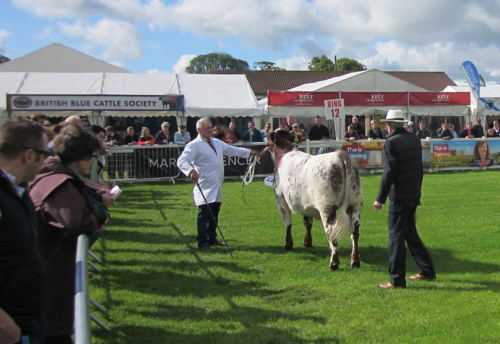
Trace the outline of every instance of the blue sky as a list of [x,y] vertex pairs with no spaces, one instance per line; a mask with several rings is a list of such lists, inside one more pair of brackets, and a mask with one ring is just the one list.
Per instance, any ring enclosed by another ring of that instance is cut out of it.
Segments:
[[321,55],[355,58],[371,68],[383,70],[430,71],[444,71],[459,83],[464,79],[459,67],[464,60],[473,60],[487,81],[500,83],[500,0],[467,1],[463,0],[421,0],[417,2],[386,0],[309,0],[184,0],[180,1],[144,0],[0,0],[0,53],[12,59],[55,42],[63,44],[136,73],[156,71],[181,72],[194,56],[214,52],[223,52],[247,61],[252,68],[254,62],[263,60],[275,62],[278,66],[291,70],[305,70],[311,57]]

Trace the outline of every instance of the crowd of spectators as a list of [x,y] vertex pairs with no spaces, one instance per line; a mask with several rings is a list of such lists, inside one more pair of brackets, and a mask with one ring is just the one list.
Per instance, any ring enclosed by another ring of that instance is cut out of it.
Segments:
[[109,185],[92,181],[90,173],[98,155],[105,149],[106,136],[112,136],[112,132],[97,126],[92,128],[88,122],[72,115],[55,127],[40,115],[30,119],[10,119],[0,127],[0,232],[0,338],[2,343],[72,343],[75,266],[76,239],[81,234],[89,234],[91,244],[98,238],[108,219],[108,208],[114,199]]

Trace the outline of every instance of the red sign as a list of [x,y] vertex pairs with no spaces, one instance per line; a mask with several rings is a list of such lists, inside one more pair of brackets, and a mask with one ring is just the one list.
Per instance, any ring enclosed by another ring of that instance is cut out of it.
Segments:
[[459,105],[470,105],[470,92],[411,92],[410,95],[410,105],[419,106],[436,106]]
[[342,96],[345,100],[345,106],[407,106],[407,99],[408,95],[407,92],[342,92]]
[[273,92],[269,91],[268,94],[268,105],[273,106],[317,106],[324,107],[324,100],[335,98],[339,98],[339,92]]
[[470,96],[468,92],[270,92],[268,94],[268,106],[309,106],[324,107],[324,100],[344,98],[344,106],[407,106],[409,96],[409,105],[419,106],[466,105],[470,105]]

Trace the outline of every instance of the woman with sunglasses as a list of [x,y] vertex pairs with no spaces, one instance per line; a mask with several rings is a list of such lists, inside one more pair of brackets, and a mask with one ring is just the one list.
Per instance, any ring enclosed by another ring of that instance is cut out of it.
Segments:
[[71,338],[73,326],[73,307],[76,245],[77,237],[81,234],[96,235],[107,220],[107,211],[94,197],[96,193],[91,191],[84,181],[100,147],[98,139],[91,133],[76,126],[71,125],[64,128],[54,140],[52,149],[55,156],[49,157],[45,160],[43,168],[29,187],[29,193],[35,205],[39,222],[38,233],[41,255],[47,270],[48,294],[48,336],[44,343],[72,343]]

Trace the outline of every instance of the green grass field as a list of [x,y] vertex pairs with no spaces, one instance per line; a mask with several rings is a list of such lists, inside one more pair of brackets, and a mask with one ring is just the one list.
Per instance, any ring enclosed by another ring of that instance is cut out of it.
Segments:
[[[362,267],[358,270],[349,269],[350,241],[346,236],[340,243],[341,270],[334,272],[328,270],[328,244],[320,222],[315,222],[313,229],[313,248],[302,247],[303,229],[301,216],[294,216],[294,251],[284,251],[284,231],[275,205],[271,188],[256,180],[242,192],[241,183],[229,180],[224,186],[224,200],[220,216],[220,225],[232,249],[233,259],[222,247],[203,253],[196,249],[196,210],[192,201],[192,184],[155,183],[125,186],[103,239],[92,249],[104,262],[104,275],[94,275],[90,281],[92,297],[109,309],[109,317],[93,312],[114,329],[110,334],[93,326],[93,343],[182,343],[263,343],[500,343],[500,193],[498,189],[498,171],[478,172],[425,175],[422,203],[417,212],[417,227],[435,262],[439,280],[432,282],[408,282],[408,289],[380,290],[377,283],[388,280],[386,263],[387,209],[377,213],[371,206],[379,185],[380,175],[363,176],[362,180],[365,199],[360,240]],[[412,260],[407,258],[408,273],[418,272]]]

